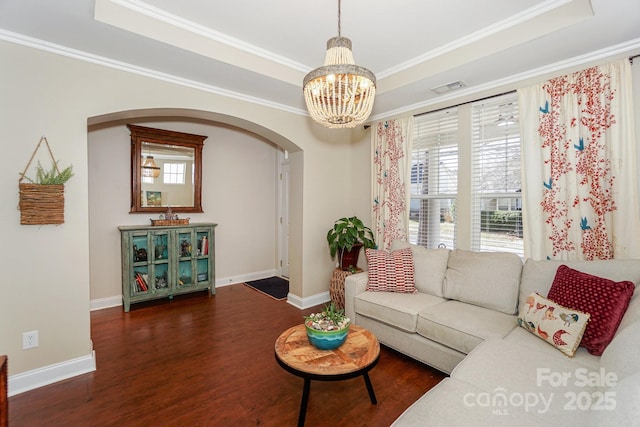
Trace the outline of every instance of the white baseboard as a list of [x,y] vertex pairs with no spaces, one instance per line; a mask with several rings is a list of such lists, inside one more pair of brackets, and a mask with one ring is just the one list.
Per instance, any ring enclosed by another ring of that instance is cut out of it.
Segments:
[[[221,287],[239,283],[271,277],[278,275],[278,270],[272,269],[274,270],[267,270],[245,274],[233,277],[217,278],[215,286],[217,287]],[[90,309],[91,311],[114,307],[122,306],[122,294],[112,296],[103,298],[93,299],[90,302]]]
[[[287,296],[287,302],[292,305],[300,309],[304,309],[325,303],[330,301],[329,291],[305,298],[301,298],[294,294],[290,293]],[[223,278],[216,280],[216,287],[225,286],[238,283],[243,283],[249,281],[257,280],[274,276],[278,276],[278,270],[267,270],[234,277]]]
[[328,291],[322,293],[313,295],[309,297],[305,298],[301,298],[296,295],[289,293],[287,297],[287,302],[292,305],[302,310],[307,308],[326,303],[330,300],[330,295]]
[[91,311],[103,309],[113,307],[122,306],[122,295],[117,295],[109,297],[90,300],[90,309]]
[[270,270],[266,270],[250,273],[248,273],[232,277],[216,278],[216,287],[225,286],[233,284],[242,283],[271,277],[278,276],[278,269],[272,269]]
[[95,350],[91,354],[77,358],[14,375],[8,377],[8,395],[11,396],[25,392],[86,373],[92,372],[96,370],[95,355]]

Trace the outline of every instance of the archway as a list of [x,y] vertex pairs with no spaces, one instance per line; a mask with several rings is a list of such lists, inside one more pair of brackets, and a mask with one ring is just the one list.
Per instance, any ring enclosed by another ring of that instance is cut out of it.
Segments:
[[[92,187],[92,180],[98,179],[94,176],[96,170],[109,168],[108,164],[96,165],[95,159],[92,166],[92,134],[117,127],[123,128],[126,123],[172,122],[195,125],[204,125],[249,135],[249,140],[262,140],[271,146],[297,154],[288,158],[292,164],[297,163],[295,169],[302,170],[302,151],[295,143],[264,127],[243,119],[218,113],[189,109],[162,108],[122,111],[88,118],[89,167],[90,213],[90,227],[89,242],[93,259],[100,259],[100,263],[96,270],[92,261],[91,273],[92,291],[91,299],[93,308],[112,306],[121,303],[115,294],[116,288],[109,294],[93,294],[93,284],[103,279],[107,272],[103,270],[119,270],[119,256],[112,259],[109,266],[105,264],[104,255],[108,253],[119,252],[115,238],[111,233],[118,225],[135,223],[148,224],[148,218],[144,215],[129,216],[120,199],[117,211],[112,211],[118,219],[109,219],[112,223],[104,226],[95,224],[104,221],[104,214],[96,216],[92,210],[96,204],[92,202],[91,197],[95,197]],[[128,135],[118,135],[118,147],[109,148],[114,152],[103,153],[103,157],[114,156],[125,159],[127,168],[129,163]],[[114,171],[114,178],[109,183],[122,199],[122,186],[127,184],[120,175],[125,174],[129,177],[129,171],[122,170]],[[301,218],[294,218],[295,214],[303,211],[299,205],[303,198],[298,194],[291,197],[290,215],[293,221],[301,222]],[[224,281],[217,281],[219,285],[235,283],[251,279],[244,277],[227,277],[223,275]],[[95,256],[93,248],[97,245],[111,246],[110,250],[100,249],[102,256]],[[291,192],[301,192],[301,186],[293,186]],[[205,153],[207,144],[216,145],[216,141],[210,140],[205,146]],[[287,242],[299,248],[300,242]],[[196,214],[192,221],[203,220]],[[107,299],[99,302],[100,306],[95,306],[96,300]],[[223,221],[228,230],[230,223]],[[93,232],[97,227],[103,227],[97,232]],[[105,186],[98,187],[105,193]],[[209,221],[210,217],[205,217],[205,221]],[[103,174],[102,181],[106,180]],[[236,222],[235,227],[239,226]]]

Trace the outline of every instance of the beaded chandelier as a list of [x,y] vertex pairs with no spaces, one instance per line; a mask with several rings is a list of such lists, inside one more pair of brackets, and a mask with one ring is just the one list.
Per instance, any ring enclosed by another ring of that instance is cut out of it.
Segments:
[[341,24],[340,20],[341,4],[338,0],[338,36],[328,40],[324,65],[309,72],[304,78],[303,87],[306,105],[310,115],[317,122],[329,128],[351,128],[364,123],[371,113],[375,96],[376,86],[376,79],[374,74],[366,68],[356,65],[353,57],[351,40],[345,37],[341,37]]
[[143,177],[149,177],[156,178],[160,175],[161,169],[157,165],[154,160],[153,156],[148,155],[144,163],[141,168]]

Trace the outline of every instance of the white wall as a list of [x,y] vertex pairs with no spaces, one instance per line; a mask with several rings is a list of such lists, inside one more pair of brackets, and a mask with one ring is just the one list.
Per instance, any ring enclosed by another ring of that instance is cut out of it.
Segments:
[[[240,129],[218,124],[184,120],[140,121],[129,120],[129,122],[151,127],[208,136],[203,149],[203,175],[202,196],[204,213],[180,214],[180,217],[189,217],[192,222],[213,222],[218,224],[216,231],[216,281],[218,286],[271,275],[277,270],[277,147],[272,143]],[[90,269],[90,297],[94,301],[107,298],[111,305],[121,303],[120,248],[120,235],[117,229],[119,225],[148,225],[157,214],[129,214],[130,200],[130,141],[129,132],[124,123],[117,122],[89,128],[88,138]]]
[[[290,289],[296,298],[293,302],[302,305],[315,301],[316,296],[327,294],[333,265],[324,238],[326,231],[337,217],[352,209],[350,171],[351,161],[349,131],[330,131],[314,124],[304,116],[114,69],[6,42],[0,42],[0,91],[2,95],[0,137],[5,168],[0,169],[1,225],[4,247],[0,262],[3,279],[0,285],[0,353],[9,355],[10,393],[70,376],[94,367],[90,330],[90,284],[95,275],[90,272],[90,249],[101,243],[93,235],[93,226],[114,242],[117,224],[134,222],[119,188],[128,188],[128,173],[116,174],[98,192],[119,207],[111,219],[102,221],[102,213],[92,214],[90,239],[89,199],[99,196],[89,177],[100,172],[100,162],[92,162],[91,174],[89,168],[89,125],[131,118],[148,119],[165,115],[168,108],[174,117],[181,116],[230,124],[255,134],[291,152],[291,176]],[[41,135],[47,135],[55,155],[62,165],[73,164],[75,175],[65,186],[65,223],[58,226],[27,226],[19,224],[18,197],[18,173],[22,171]],[[204,218],[220,223],[219,238],[230,254],[238,253],[239,244],[232,243],[229,216],[236,213],[216,205],[212,194],[206,196]],[[226,129],[224,134],[238,143],[234,156],[260,152],[259,143],[246,134]],[[219,265],[225,275],[232,276],[247,271],[241,261],[223,257]],[[21,350],[22,332],[39,330],[40,347]],[[234,188],[216,188],[215,198],[228,198]],[[96,296],[103,297],[116,290],[114,285],[104,285]],[[113,155],[129,157],[128,148],[113,146]],[[261,152],[272,169],[273,147]],[[218,168],[234,174],[232,161]],[[249,201],[240,199],[234,202],[243,207]],[[119,268],[111,256],[112,269]],[[205,151],[214,145],[211,140]]]

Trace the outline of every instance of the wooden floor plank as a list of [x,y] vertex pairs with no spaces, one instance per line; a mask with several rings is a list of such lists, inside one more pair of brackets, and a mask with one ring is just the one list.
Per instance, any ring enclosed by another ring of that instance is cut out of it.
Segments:
[[[283,370],[274,359],[274,343],[282,331],[303,321],[303,317],[320,308],[300,310],[284,301],[277,301],[254,291],[243,285],[220,287],[214,297],[200,293],[136,305],[126,314],[120,307],[91,312],[92,337],[97,363],[96,371],[9,398],[9,426],[27,426],[293,426],[297,423],[303,380]],[[369,373],[379,402],[372,406],[362,377],[336,382],[312,382],[306,420],[306,426],[387,426],[412,403],[446,375],[382,345],[379,364]]]

